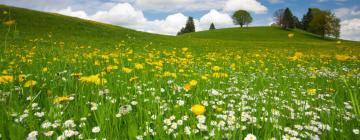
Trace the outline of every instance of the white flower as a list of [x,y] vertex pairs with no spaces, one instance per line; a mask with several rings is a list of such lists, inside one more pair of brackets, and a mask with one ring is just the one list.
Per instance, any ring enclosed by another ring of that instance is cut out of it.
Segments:
[[136,105],[139,103],[136,101],[132,101],[131,104],[135,106]]
[[143,136],[136,136],[136,140],[143,140]]
[[61,135],[57,137],[57,140],[65,140],[67,138],[63,135]]
[[[73,120],[68,120],[64,122],[64,126],[67,128],[71,128],[76,126],[76,125]],[[53,125],[53,127],[54,127],[54,126]]]
[[54,131],[49,131],[42,133],[46,136],[48,136],[48,137],[53,135],[54,133]]
[[33,114],[38,117],[43,117],[45,113],[43,112],[37,112]]
[[177,104],[180,106],[183,106],[185,102],[182,100],[177,100]]
[[172,123],[171,126],[172,129],[176,129],[177,127],[177,123]]
[[41,127],[45,129],[46,129],[52,126],[52,124],[48,121],[46,121],[42,123]]
[[359,129],[354,129],[352,130],[354,134],[358,135],[359,133]]
[[207,126],[201,123],[199,123],[198,122],[197,127],[200,131],[207,131]]
[[252,134],[247,134],[247,136],[243,139],[246,140],[256,140],[256,136]]
[[93,127],[92,130],[93,133],[99,133],[100,131],[100,127],[96,126],[98,127]]
[[190,135],[191,133],[191,128],[188,126],[187,125],[184,129],[184,131],[186,135]]
[[75,134],[73,130],[65,130],[63,134],[65,137],[71,137]]
[[206,119],[207,118],[203,115],[198,115],[196,116],[197,118],[199,123],[205,123]]
[[38,131],[33,131],[29,133],[27,139],[28,140],[35,140],[38,138],[36,138],[38,134]]

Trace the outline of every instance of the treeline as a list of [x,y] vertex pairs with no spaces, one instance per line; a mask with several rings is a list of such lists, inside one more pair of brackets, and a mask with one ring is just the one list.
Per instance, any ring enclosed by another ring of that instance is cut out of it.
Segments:
[[340,34],[340,19],[335,16],[335,14],[330,11],[326,10],[322,10],[317,8],[309,8],[307,12],[303,17],[301,21],[297,18],[299,17],[294,16],[289,8],[284,8],[286,9],[280,9],[274,12],[275,25],[279,26],[285,29],[291,29],[296,28],[304,30],[322,36],[323,38],[327,36],[338,38]]
[[[289,8],[281,9],[274,12],[273,16],[275,21],[274,26],[279,26],[285,29],[291,29],[296,28],[322,36],[324,38],[328,36],[338,38],[340,34],[340,19],[335,16],[335,14],[328,10],[322,10],[318,8],[309,8],[306,14],[304,14],[300,22],[298,17],[294,16]],[[244,10],[238,10],[233,13],[232,17],[234,24],[239,25],[242,27],[251,23],[253,19],[250,13]],[[195,26],[193,18],[189,17],[186,24],[176,35],[186,34],[185,33],[195,32]],[[211,23],[209,30],[215,29],[215,24]]]

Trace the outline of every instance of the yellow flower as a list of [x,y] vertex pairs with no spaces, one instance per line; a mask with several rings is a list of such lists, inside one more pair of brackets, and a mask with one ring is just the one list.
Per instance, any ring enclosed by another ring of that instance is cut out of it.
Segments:
[[102,85],[107,83],[107,80],[103,78],[101,78],[100,79],[99,74],[95,74],[97,75],[84,76],[80,77],[80,81],[89,83],[93,83],[97,85]]
[[2,23],[7,26],[11,26],[15,24],[16,23],[15,20],[9,20]]
[[315,89],[309,89],[307,90],[308,94],[313,95],[315,95],[317,90]]
[[55,104],[56,104],[69,101],[71,100],[69,96],[59,96],[61,97],[56,97],[53,102]]
[[289,57],[289,59],[293,61],[298,60],[300,60],[302,58],[304,54],[301,52],[296,52],[293,57]]
[[26,79],[26,75],[22,74],[21,74],[18,76],[18,80],[21,82],[25,81]]
[[336,59],[339,61],[345,61],[351,58],[350,57],[349,55],[336,55]]
[[132,77],[128,80],[131,82],[137,80],[139,78],[136,76]]
[[192,80],[188,83],[192,86],[196,86],[198,82],[197,80]]
[[27,80],[29,81],[25,82],[24,87],[32,87],[36,85],[38,83],[36,81],[32,80]]
[[336,44],[341,44],[342,42],[341,41],[337,41]]
[[132,69],[124,67],[123,69],[122,67],[122,71],[125,73],[131,73],[132,71]]
[[191,108],[191,111],[196,115],[200,115],[204,114],[206,110],[205,108],[206,107],[200,104],[195,104],[197,105],[193,105]]
[[289,40],[290,39],[294,38],[294,33],[289,33],[288,36]]
[[184,88],[186,92],[190,90],[191,90],[192,86],[190,84],[186,84],[184,87]]
[[213,66],[212,69],[214,71],[219,71],[221,68],[218,66]]
[[186,52],[188,49],[189,48],[182,48],[182,51]]
[[144,65],[139,63],[136,63],[135,65],[135,69],[141,70],[139,69],[144,69]]
[[47,71],[48,73],[48,68],[46,67],[45,66],[42,70],[42,72],[46,73]]
[[14,77],[13,79],[13,76],[5,75],[4,76],[0,76],[0,84],[4,84],[3,83],[5,84],[13,81]]

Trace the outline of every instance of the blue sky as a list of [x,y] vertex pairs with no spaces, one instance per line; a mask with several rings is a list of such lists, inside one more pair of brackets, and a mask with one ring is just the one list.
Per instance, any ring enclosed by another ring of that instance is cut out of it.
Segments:
[[138,30],[163,34],[174,35],[185,23],[188,16],[194,16],[197,30],[206,30],[212,21],[219,28],[234,27],[230,16],[236,9],[243,9],[251,12],[254,20],[251,26],[259,26],[268,25],[273,22],[272,18],[273,12],[278,9],[288,7],[292,10],[293,14],[298,16],[300,20],[310,6],[326,10],[331,10],[342,20],[341,37],[347,39],[356,40],[360,40],[360,0],[50,0],[1,0],[0,4],[4,4],[38,10],[58,13],[107,23],[119,25]]

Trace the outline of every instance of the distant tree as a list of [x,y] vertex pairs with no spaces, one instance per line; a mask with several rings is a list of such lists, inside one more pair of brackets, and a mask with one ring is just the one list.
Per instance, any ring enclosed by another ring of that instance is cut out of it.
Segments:
[[278,10],[274,12],[273,17],[275,21],[275,25],[276,24],[279,26],[283,26],[283,18],[285,9],[278,9]]
[[284,11],[283,16],[282,23],[283,21],[282,27],[285,29],[294,28],[295,24],[294,25],[294,20],[293,15],[290,9],[288,8],[287,7]]
[[312,11],[312,19],[309,24],[308,30],[313,33],[320,35],[324,38],[326,36],[330,36],[338,38],[340,34],[340,19],[335,16],[335,14],[329,11],[324,11],[320,10],[318,11]]
[[209,30],[215,30],[216,29],[214,23],[211,23]]
[[302,25],[297,16],[293,16],[294,26],[295,28],[302,29]]
[[316,12],[320,11],[320,9],[316,8],[309,8],[307,12],[303,17],[301,22],[302,24],[302,28],[303,30],[308,31],[309,25],[310,23],[313,18],[313,13]]
[[190,16],[190,18],[189,16],[186,24],[185,27],[184,27],[176,34],[179,35],[187,33],[194,32],[195,32],[195,26],[194,22],[193,17]]
[[240,25],[242,27],[245,25],[247,25],[251,23],[253,19],[250,14],[250,13],[244,10],[239,10],[235,12],[232,16],[233,21],[236,25]]

